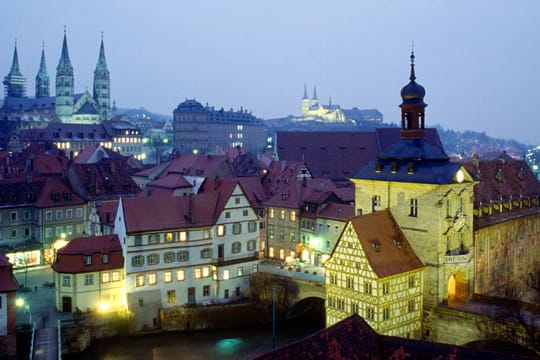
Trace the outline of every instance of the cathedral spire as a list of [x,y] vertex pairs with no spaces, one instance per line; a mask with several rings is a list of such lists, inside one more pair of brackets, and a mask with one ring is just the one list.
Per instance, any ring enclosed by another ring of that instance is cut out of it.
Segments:
[[103,31],[101,34],[101,40],[98,61],[94,72],[93,93],[93,97],[99,107],[99,112],[102,120],[106,120],[110,119],[111,115],[110,85],[110,76],[106,62],[103,35]]
[[42,51],[41,55],[40,66],[37,74],[35,80],[36,90],[35,94],[36,98],[45,97],[49,97],[49,88],[50,80],[47,71],[46,67],[44,47],[44,42],[42,45]]
[[304,100],[308,99],[307,90],[306,84],[304,84],[304,94],[302,100]]
[[98,58],[98,62],[96,66],[96,72],[99,68],[99,70],[107,70],[107,66],[106,62],[104,46],[103,37],[103,32],[101,35],[101,42],[99,54]]
[[313,95],[312,100],[318,100],[317,97],[316,86],[314,85]]
[[5,77],[3,83],[5,87],[6,96],[11,97],[25,97],[25,88],[26,80],[20,70],[18,58],[17,46],[17,42],[15,39],[15,44],[11,68],[9,73]]
[[66,27],[64,27],[64,35],[62,48],[61,55],[58,66],[57,67],[57,71],[68,72],[73,72],[73,67],[72,67],[69,55],[68,48],[67,40]]

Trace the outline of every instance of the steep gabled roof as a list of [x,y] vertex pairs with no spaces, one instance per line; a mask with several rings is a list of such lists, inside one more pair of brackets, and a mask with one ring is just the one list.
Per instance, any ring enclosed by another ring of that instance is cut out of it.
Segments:
[[33,206],[42,208],[51,207],[55,207],[75,205],[81,205],[85,203],[85,201],[73,191],[71,187],[66,180],[61,177],[54,176],[47,177],[43,186]]
[[265,208],[263,203],[265,198],[263,188],[259,178],[257,177],[242,177],[238,178],[218,179],[206,179],[203,183],[198,193],[205,193],[224,192],[229,195],[238,183],[254,209],[261,209]]
[[5,254],[0,252],[0,293],[3,293],[16,291],[19,289],[19,285],[16,279],[13,275],[12,269],[12,265],[9,261]]
[[395,220],[388,209],[386,210],[352,218],[350,221],[358,239],[371,267],[380,279],[381,278],[422,268],[424,265],[415,253]]
[[[100,271],[123,268],[124,262],[121,245],[117,234],[99,236],[81,237],[73,239],[64,247],[58,250],[56,262],[52,265],[54,272],[65,273],[80,273]],[[92,256],[92,260],[90,265],[85,264],[85,256]],[[102,254],[108,254],[107,262],[102,259]]]
[[183,154],[173,159],[159,176],[162,177],[172,173],[190,176],[211,177],[219,176],[221,178],[232,176],[232,169],[226,155],[205,155]]

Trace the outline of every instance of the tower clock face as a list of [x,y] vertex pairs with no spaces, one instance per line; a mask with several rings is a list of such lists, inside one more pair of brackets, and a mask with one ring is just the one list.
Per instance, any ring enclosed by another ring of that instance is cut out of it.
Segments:
[[462,169],[461,169],[457,171],[456,175],[456,179],[458,183],[462,183],[464,180],[465,175]]

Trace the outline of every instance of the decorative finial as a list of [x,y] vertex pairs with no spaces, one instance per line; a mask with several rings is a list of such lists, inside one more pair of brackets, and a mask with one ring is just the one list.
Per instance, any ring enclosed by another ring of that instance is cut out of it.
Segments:
[[412,81],[413,81],[417,78],[415,77],[414,64],[415,57],[414,52],[414,42],[411,42],[411,52],[410,59],[411,65],[410,63],[411,69],[411,71],[409,79]]

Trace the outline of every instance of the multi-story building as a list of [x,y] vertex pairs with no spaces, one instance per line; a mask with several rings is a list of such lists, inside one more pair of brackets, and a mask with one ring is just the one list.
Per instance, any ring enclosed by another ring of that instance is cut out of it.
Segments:
[[56,299],[56,310],[63,312],[67,312],[99,310],[104,311],[125,308],[124,275],[124,260],[122,252],[122,248],[116,235],[110,235],[80,237],[72,240],[66,245],[57,251],[57,258],[53,265]]
[[386,335],[421,338],[424,283],[423,278],[424,266],[413,250],[399,226],[393,218],[390,211],[386,210],[352,218],[347,224],[326,266],[326,308],[327,326],[331,326],[353,314],[359,314],[378,333]]
[[222,186],[219,191],[197,195],[183,196],[124,198],[120,201],[115,223],[115,230],[122,244],[125,260],[125,273],[127,304],[130,311],[134,313],[137,328],[154,328],[159,326],[159,309],[180,306],[194,306],[204,304],[221,303],[239,300],[246,296],[249,289],[249,274],[258,270],[259,258],[259,219],[240,184]]
[[56,71],[56,96],[49,96],[49,90],[50,80],[47,72],[44,49],[42,49],[40,65],[36,78],[36,89],[35,98],[26,97],[26,79],[20,70],[18,59],[17,45],[15,44],[13,59],[10,71],[4,79],[5,95],[3,109],[9,113],[18,113],[19,117],[36,118],[35,120],[59,120],[64,123],[73,123],[96,124],[111,117],[110,87],[110,79],[105,57],[103,37],[101,41],[98,61],[94,72],[93,95],[87,91],[81,94],[75,94],[74,89],[75,76],[69,55],[66,31],[64,35],[60,59]]
[[17,349],[16,342],[17,335],[16,328],[16,304],[15,300],[16,292],[19,288],[19,285],[15,277],[13,276],[12,265],[4,254],[0,252],[0,352],[8,358],[15,358]]
[[267,141],[267,128],[261,119],[257,118],[245,110],[233,111],[217,110],[208,106],[204,107],[194,99],[181,102],[173,113],[173,136],[174,148],[181,152],[198,153],[212,153],[221,148],[241,147],[257,154],[265,148]]

